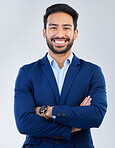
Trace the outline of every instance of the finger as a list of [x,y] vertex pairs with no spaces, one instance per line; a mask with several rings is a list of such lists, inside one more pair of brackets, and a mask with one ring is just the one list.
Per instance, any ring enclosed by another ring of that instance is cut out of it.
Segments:
[[77,129],[77,131],[81,131],[81,129]]
[[45,118],[48,119],[50,118],[45,114]]
[[80,105],[80,106],[84,106],[87,101],[87,96]]
[[82,129],[76,128],[75,131],[80,131]]
[[90,106],[92,104],[90,102],[85,105],[86,106]]
[[85,106],[90,98],[90,96],[89,96],[87,97],[86,97],[80,105],[81,106]]
[[91,102],[92,98],[89,98],[89,99],[86,104],[91,105]]
[[86,106],[90,106],[91,104],[91,102],[92,98],[90,98],[85,105]]

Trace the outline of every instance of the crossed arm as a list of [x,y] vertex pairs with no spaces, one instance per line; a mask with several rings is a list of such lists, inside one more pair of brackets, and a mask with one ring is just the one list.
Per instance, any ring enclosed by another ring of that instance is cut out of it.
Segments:
[[[36,107],[35,109],[35,113],[40,116],[46,119],[52,119],[53,118],[52,111],[53,107],[52,106],[48,106],[47,109],[46,113],[45,114],[41,113],[43,114],[39,114],[39,111],[40,107]],[[91,104],[91,100],[93,99],[89,96],[87,97],[86,97],[80,105],[81,106],[90,106]],[[81,130],[81,129],[73,127],[72,128],[71,133],[76,132]]]
[[[89,93],[93,99],[92,100],[92,104],[90,100],[91,99],[86,98],[79,106],[70,107],[66,105],[59,106],[55,106],[52,110],[52,106],[49,106],[44,118],[43,117],[39,115],[39,107],[35,109],[35,104],[33,96],[30,87],[30,83],[24,68],[21,68],[18,76],[16,81],[15,90],[15,91],[14,112],[17,126],[20,133],[36,137],[48,137],[55,138],[55,136],[63,136],[65,140],[70,140],[71,136],[71,133],[77,131],[81,129],[86,129],[94,127],[99,127],[101,123],[106,112],[107,105],[106,98],[106,93],[104,79],[100,69],[98,68],[92,78],[91,83],[91,84],[88,95]],[[58,111],[66,113],[68,115],[67,118],[57,116],[57,112],[58,114],[60,112]],[[52,115],[57,117],[56,118],[53,122],[52,118]]]

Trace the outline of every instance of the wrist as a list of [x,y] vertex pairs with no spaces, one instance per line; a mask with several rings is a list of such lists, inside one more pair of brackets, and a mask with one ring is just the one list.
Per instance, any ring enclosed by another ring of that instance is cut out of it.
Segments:
[[39,110],[39,114],[45,114],[47,110],[48,106],[46,105],[42,105],[44,106],[41,106]]

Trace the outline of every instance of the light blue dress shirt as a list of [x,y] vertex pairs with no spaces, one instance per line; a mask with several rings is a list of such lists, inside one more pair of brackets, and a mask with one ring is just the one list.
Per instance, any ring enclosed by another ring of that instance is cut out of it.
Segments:
[[71,55],[65,60],[63,68],[60,69],[58,65],[55,60],[51,57],[49,53],[48,53],[47,57],[50,63],[50,65],[53,71],[58,87],[59,93],[61,96],[61,93],[64,81],[67,71],[72,61],[73,57],[73,53],[71,53]]
[[[73,57],[73,53],[71,53],[71,55],[65,60],[63,68],[60,69],[58,65],[55,60],[51,57],[49,53],[48,53],[47,57],[50,63],[50,65],[53,71],[57,84],[60,96],[61,94],[61,93],[64,81],[67,71],[72,61]],[[57,116],[53,116],[53,119],[57,118],[55,117]]]

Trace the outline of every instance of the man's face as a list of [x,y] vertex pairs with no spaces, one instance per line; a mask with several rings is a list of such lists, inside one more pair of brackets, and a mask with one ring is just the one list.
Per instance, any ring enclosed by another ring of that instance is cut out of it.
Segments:
[[46,31],[44,28],[43,33],[43,35],[47,42],[47,44],[49,48],[49,50],[50,50],[54,53],[60,54],[65,53],[70,50],[71,50],[71,48],[75,39],[77,38],[78,31],[77,29],[74,31],[73,19],[71,15],[68,14],[63,12],[58,12],[60,13],[54,13],[48,16],[47,20]]

